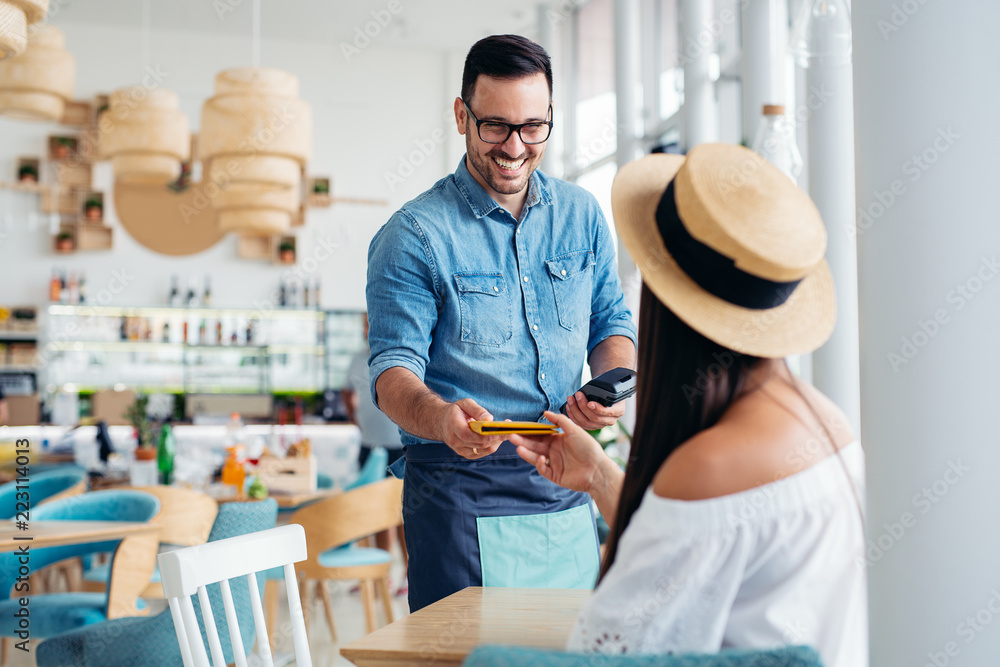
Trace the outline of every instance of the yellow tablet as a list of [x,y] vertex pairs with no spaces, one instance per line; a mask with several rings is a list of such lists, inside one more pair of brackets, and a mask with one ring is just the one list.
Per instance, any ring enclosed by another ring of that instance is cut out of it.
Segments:
[[472,430],[482,435],[506,435],[513,434],[536,435],[547,435],[560,432],[556,425],[532,422],[480,421],[472,421],[468,423]]

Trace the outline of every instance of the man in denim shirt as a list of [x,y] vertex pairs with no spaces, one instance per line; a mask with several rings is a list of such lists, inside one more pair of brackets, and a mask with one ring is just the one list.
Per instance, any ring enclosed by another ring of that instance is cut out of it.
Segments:
[[586,360],[594,377],[616,367],[634,367],[636,331],[621,291],[610,232],[595,198],[581,188],[537,172],[551,127],[551,66],[544,49],[521,36],[489,36],[473,46],[466,59],[461,96],[453,104],[458,131],[466,137],[467,153],[453,173],[401,208],[378,233],[370,245],[367,291],[372,392],[375,403],[401,427],[406,456],[403,508],[409,559],[411,612],[467,586],[530,586],[591,588],[596,580],[598,557],[596,534],[588,497],[554,485],[518,456],[514,447],[500,436],[479,436],[467,426],[473,420],[538,421],[544,409],[557,410],[567,402],[569,417],[588,430],[613,424],[624,411],[622,404],[606,408],[577,394]]

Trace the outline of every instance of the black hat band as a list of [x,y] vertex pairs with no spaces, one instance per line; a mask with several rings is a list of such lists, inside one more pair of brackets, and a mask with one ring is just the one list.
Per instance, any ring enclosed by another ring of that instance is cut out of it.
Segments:
[[659,231],[668,252],[678,265],[696,284],[709,293],[736,306],[758,310],[774,308],[785,303],[801,281],[781,282],[772,281],[749,274],[737,268],[734,260],[723,255],[691,236],[681,220],[677,210],[673,180],[671,180],[658,205],[656,212],[656,219]]

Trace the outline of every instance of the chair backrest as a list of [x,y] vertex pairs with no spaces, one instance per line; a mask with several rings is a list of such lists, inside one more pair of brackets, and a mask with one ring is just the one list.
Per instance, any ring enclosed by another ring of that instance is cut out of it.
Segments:
[[[148,493],[133,491],[106,490],[83,494],[42,505],[31,509],[31,521],[58,520],[97,521],[126,521],[149,522],[160,509],[160,502]],[[32,549],[28,566],[30,573],[68,558],[86,554],[113,551],[121,540],[111,540],[102,542]],[[0,598],[8,594],[18,574],[15,553],[2,553],[0,557]]]
[[402,524],[402,480],[387,478],[323,500],[302,508],[291,515],[289,523],[303,525],[308,539],[308,559],[299,569],[309,577],[324,578],[323,569],[317,560],[324,551]]
[[345,491],[349,491],[385,478],[386,474],[386,467],[388,463],[388,453],[386,449],[382,447],[374,447],[360,470],[358,477],[345,487]]
[[88,478],[86,471],[76,466],[67,466],[66,469],[53,469],[45,472],[29,474],[27,483],[16,480],[0,485],[0,518],[7,519],[14,518],[17,510],[17,493],[25,491],[26,485],[33,506],[44,502],[58,499],[81,493],[86,489]]
[[258,644],[264,664],[273,667],[256,574],[280,565],[284,570],[296,658],[296,663],[302,667],[312,667],[295,571],[293,563],[305,560],[307,553],[305,532],[300,525],[288,525],[160,554],[159,561],[164,593],[168,600],[183,661],[184,667],[210,667],[197,616],[190,596],[197,593],[206,630],[213,666],[222,667],[227,664],[217,630],[207,586],[211,584],[220,583],[233,654],[237,667],[246,667],[247,663],[243,650],[244,644],[229,583],[230,578],[245,577],[249,587]]
[[535,667],[823,667],[821,659],[813,648],[801,646],[793,646],[759,650],[745,649],[726,650],[718,653],[654,655],[607,655],[570,653],[509,646],[479,646],[463,661],[463,667],[506,667],[510,665],[531,665]]
[[205,543],[208,539],[219,510],[218,502],[206,494],[187,488],[159,485],[129,488],[151,494],[160,501],[160,510],[154,519],[159,526],[159,542],[166,545],[191,546]]

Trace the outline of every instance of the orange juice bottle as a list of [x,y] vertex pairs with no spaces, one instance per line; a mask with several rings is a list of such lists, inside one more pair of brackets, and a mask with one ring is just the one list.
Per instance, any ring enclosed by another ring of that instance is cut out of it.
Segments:
[[245,474],[243,463],[240,459],[240,454],[243,446],[233,446],[227,448],[229,455],[222,469],[221,480],[223,484],[231,485],[235,487],[237,496],[242,496]]

